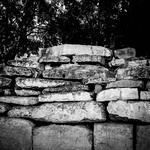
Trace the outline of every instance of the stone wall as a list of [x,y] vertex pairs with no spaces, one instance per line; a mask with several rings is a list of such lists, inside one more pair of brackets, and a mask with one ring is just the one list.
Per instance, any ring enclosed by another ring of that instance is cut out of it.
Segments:
[[136,58],[136,52],[134,48],[126,48],[113,51],[109,49],[99,46],[74,45],[64,44],[66,45],[55,46],[50,48],[40,49],[38,55],[25,56],[21,58],[16,57],[15,60],[10,60],[5,64],[0,65],[0,141],[0,150],[88,150],[149,150],[150,142],[150,60],[143,58]]

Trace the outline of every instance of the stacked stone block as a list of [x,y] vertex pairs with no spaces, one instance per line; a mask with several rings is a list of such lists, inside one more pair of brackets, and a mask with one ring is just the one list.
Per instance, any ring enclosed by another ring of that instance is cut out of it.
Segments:
[[107,48],[99,46],[83,45],[75,45],[65,44],[63,45],[40,49],[38,54],[27,56],[20,58],[16,57],[15,60],[10,60],[4,65],[0,65],[0,141],[0,149],[5,150],[9,149],[40,150],[89,150],[139,150],[149,150],[150,120],[150,60],[136,57],[136,50],[133,48],[125,48],[112,51]]

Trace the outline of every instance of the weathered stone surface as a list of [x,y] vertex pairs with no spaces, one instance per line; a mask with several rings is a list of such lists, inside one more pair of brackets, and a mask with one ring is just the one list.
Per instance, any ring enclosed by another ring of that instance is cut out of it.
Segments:
[[89,89],[87,85],[77,84],[74,84],[70,85],[62,86],[58,87],[46,88],[42,91],[42,94],[47,94],[53,92],[64,92],[79,91],[89,91]]
[[150,139],[150,125],[143,126],[139,126],[138,124],[137,129],[137,139],[136,150],[149,150],[150,148],[150,141],[149,143]]
[[34,132],[33,141],[33,149],[38,150],[91,150],[92,146],[92,134],[90,130],[83,126],[79,126],[61,125],[48,125],[50,126],[35,128]]
[[115,66],[121,66],[126,65],[126,60],[122,58],[120,59],[113,59],[110,63],[109,61],[109,65],[110,67]]
[[34,61],[29,61],[25,60],[27,61],[23,60],[25,61],[21,60],[10,60],[6,63],[9,65],[19,67],[35,68],[39,69],[40,70],[44,70],[44,65],[39,63],[40,62]]
[[73,62],[76,62],[74,63],[79,62],[77,63],[84,62],[88,62],[99,63],[103,65],[105,65],[105,58],[101,56],[97,55],[76,55],[74,56],[73,57]]
[[118,49],[114,51],[114,56],[118,58],[134,58],[136,55],[136,50],[133,48],[128,47],[126,48]]
[[136,99],[135,100],[139,99],[138,89],[136,88],[117,88],[115,89],[110,89],[104,90],[97,94],[97,96],[96,100],[99,101],[104,101],[119,100],[132,100]]
[[56,56],[47,55],[42,57],[41,57],[39,61],[40,62],[53,63],[69,63],[70,62],[70,58],[69,58],[65,56],[58,56],[60,57]]
[[10,76],[26,76],[30,77],[30,76],[34,77],[38,77],[41,73],[41,71],[37,69],[33,68],[19,67],[6,66],[5,68],[4,66],[3,74]]
[[116,77],[118,79],[138,79],[145,78],[150,79],[150,66],[147,66],[143,67],[133,67],[121,68],[117,70]]
[[22,119],[6,118],[0,117],[0,149],[3,150],[32,150],[32,132],[33,124],[30,122]]
[[33,105],[38,103],[38,97],[28,97],[14,96],[4,96],[0,97],[0,102],[9,103],[21,105]]
[[111,118],[114,119],[118,119],[118,117],[125,118],[123,117],[130,119],[134,119],[139,120],[145,122],[150,122],[150,102],[146,101],[135,101],[137,102],[129,101],[115,101],[117,102],[112,101],[110,102],[109,103],[107,109],[109,113]]
[[136,60],[128,61],[128,67],[143,67],[148,66],[148,60],[144,59],[142,60]]
[[133,125],[126,124],[108,123],[103,123],[99,124],[94,124],[94,144],[95,150],[132,150],[133,148],[133,134],[132,136],[133,129]]
[[39,88],[54,87],[61,86],[70,84],[70,82],[61,80],[52,80],[48,79],[34,78],[22,78],[18,77],[17,79],[16,77],[16,84],[18,87],[27,88]]
[[149,92],[150,90],[150,82],[149,80],[146,84],[146,88]]
[[60,56],[63,55],[97,55],[109,57],[112,56],[112,51],[107,48],[100,46],[85,45],[69,44],[65,44],[64,45],[54,46],[49,48],[48,47],[46,51],[47,51],[46,55]]
[[117,81],[108,83],[106,87],[106,89],[111,88],[129,88],[136,87],[140,87],[140,88],[144,86],[144,85],[143,81],[135,80],[119,80]]
[[1,87],[8,86],[6,87],[10,86],[12,79],[4,77],[0,77],[0,87]]
[[0,103],[0,113],[3,113],[9,110],[10,110],[10,109],[9,105],[8,105],[4,103]]
[[150,100],[150,91],[140,91],[140,99],[143,100]]
[[91,101],[92,99],[91,94],[90,96],[90,92],[80,91],[76,91],[78,92],[73,92],[57,93],[51,93],[44,95],[40,95],[39,98],[39,102],[49,102],[64,101]]
[[40,93],[42,92],[33,90],[27,89],[15,89],[15,93],[20,96],[36,96],[42,94]]
[[31,118],[36,120],[40,120],[42,121],[58,123],[73,122],[91,122],[97,121],[102,122],[100,121],[105,121],[106,119],[105,109],[103,104],[99,102],[92,101],[90,102],[79,102],[61,103],[51,103],[43,104],[39,106],[33,107],[35,106],[26,107],[20,106],[12,108],[8,113],[8,116],[12,117],[16,117]]

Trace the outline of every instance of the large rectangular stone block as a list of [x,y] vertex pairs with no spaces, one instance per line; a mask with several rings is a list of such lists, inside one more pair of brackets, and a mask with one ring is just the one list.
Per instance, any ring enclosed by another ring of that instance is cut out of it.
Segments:
[[27,107],[22,107],[20,106],[12,108],[8,113],[8,116],[13,117],[18,117],[29,118],[33,119],[38,120],[49,122],[61,123],[72,122],[92,122],[97,121],[101,122],[106,120],[106,117],[104,105],[102,103],[98,102],[90,101],[92,102],[79,102],[61,103],[49,103],[43,104],[39,106]]
[[90,130],[83,126],[79,126],[61,125],[48,125],[50,126],[35,128],[33,132],[34,132],[33,141],[33,150],[91,150],[92,148],[92,134]]
[[57,80],[44,79],[38,78],[22,78],[18,77],[17,79],[16,77],[16,84],[18,87],[25,88],[41,88],[54,87],[66,85],[70,84],[70,83],[69,81]]
[[17,119],[12,118],[8,118],[0,117],[0,149],[3,150],[32,150],[32,132],[33,124],[29,121],[21,119],[15,118]]
[[150,102],[146,101],[135,101],[137,102],[129,101],[123,101],[119,100],[121,101],[115,101],[117,102],[113,101],[109,102],[108,106],[107,107],[108,112],[112,120],[113,119],[117,120],[120,119],[118,120],[125,118],[125,120],[127,119],[131,119],[138,120],[144,122],[150,122]]
[[98,101],[104,101],[119,100],[135,100],[139,99],[139,95],[138,90],[137,88],[116,88],[114,89],[110,89],[104,90],[98,93],[96,99]]
[[99,124],[94,124],[94,146],[95,150],[133,150],[133,125],[124,124],[110,123],[103,123]]
[[50,94],[40,95],[39,98],[39,102],[54,102],[59,101],[57,102],[61,101],[59,102],[64,101],[91,101],[92,99],[91,94],[90,96],[90,92],[80,91],[76,91],[78,92],[73,92],[57,93],[48,93]]

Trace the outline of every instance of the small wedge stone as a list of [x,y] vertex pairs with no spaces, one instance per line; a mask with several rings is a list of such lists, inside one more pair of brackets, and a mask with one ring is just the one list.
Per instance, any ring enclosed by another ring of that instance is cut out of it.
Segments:
[[149,80],[146,84],[146,88],[149,92],[150,90],[150,82]]
[[66,125],[48,125],[50,126],[35,128],[34,132],[33,141],[33,149],[38,150],[72,150],[91,150],[92,146],[92,134],[90,130],[83,126],[77,126],[79,125],[74,126]]
[[140,99],[143,100],[150,100],[150,91],[140,91]]
[[113,59],[110,63],[109,61],[109,66],[111,67],[114,66],[118,66],[116,67],[126,65],[126,60],[122,58],[120,59]]
[[0,103],[0,113],[3,113],[9,110],[10,110],[10,109],[9,105],[8,105],[4,103]]
[[15,93],[19,96],[37,96],[41,94],[41,93],[42,92],[33,90],[27,89],[22,89],[18,90],[20,89],[15,89]]
[[12,79],[4,77],[0,77],[0,87],[3,87],[6,86],[4,87],[8,86],[6,87],[10,86]]

